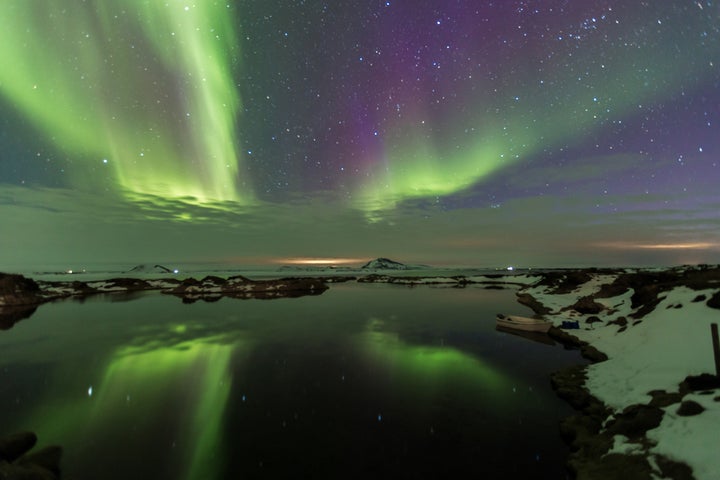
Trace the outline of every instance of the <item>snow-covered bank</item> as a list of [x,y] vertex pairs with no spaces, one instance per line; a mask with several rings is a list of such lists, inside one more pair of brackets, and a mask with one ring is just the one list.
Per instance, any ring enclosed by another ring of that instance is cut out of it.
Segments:
[[[529,295],[551,311],[545,316],[559,326],[566,320],[578,320],[580,328],[569,332],[608,355],[608,360],[587,367],[585,386],[593,396],[605,404],[612,412],[598,433],[612,435],[613,448],[605,454],[620,453],[647,457],[649,476],[640,478],[688,478],[657,466],[659,455],[691,466],[693,477],[699,480],[717,479],[720,463],[717,429],[720,424],[720,389],[715,385],[693,392],[681,384],[687,377],[716,373],[709,325],[720,322],[718,303],[720,296],[720,269],[705,267],[666,270],[662,272],[605,272],[571,271],[566,276],[555,275],[526,288],[521,292]],[[607,429],[619,415],[631,406],[638,407],[658,408],[659,425],[649,429],[643,438],[630,440],[620,434],[613,434]],[[680,409],[681,405],[691,405],[690,414]]]

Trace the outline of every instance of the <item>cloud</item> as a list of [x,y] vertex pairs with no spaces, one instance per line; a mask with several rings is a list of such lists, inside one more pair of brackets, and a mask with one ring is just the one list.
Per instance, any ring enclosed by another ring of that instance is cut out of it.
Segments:
[[41,264],[63,264],[122,263],[126,266],[149,262],[270,262],[279,258],[370,258],[385,256],[414,263],[490,266],[518,265],[549,266],[662,263],[677,263],[679,249],[642,249],[641,245],[693,245],[699,261],[710,263],[718,260],[716,246],[720,241],[716,204],[680,200],[677,207],[660,209],[661,197],[616,197],[612,200],[623,207],[616,212],[598,207],[596,196],[541,196],[510,199],[498,208],[446,207],[441,203],[415,200],[385,213],[378,222],[368,222],[364,212],[345,207],[332,193],[313,198],[298,197],[281,204],[263,203],[251,208],[227,202],[202,207],[189,198],[179,202],[149,195],[129,203],[118,194],[100,194],[63,189],[0,186],[0,218],[4,219],[0,236],[0,269]]

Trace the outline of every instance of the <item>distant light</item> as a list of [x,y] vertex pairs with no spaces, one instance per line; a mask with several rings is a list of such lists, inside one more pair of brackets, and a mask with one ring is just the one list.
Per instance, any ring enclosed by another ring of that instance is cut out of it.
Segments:
[[91,386],[89,387],[87,392],[89,397],[91,397],[93,393],[93,387]]
[[365,260],[361,258],[282,258],[274,261],[274,263],[286,264],[303,265],[330,266],[330,265],[349,264],[360,263]]
[[178,269],[174,269],[173,272],[174,274],[178,274],[179,272],[179,270]]
[[507,269],[509,271],[513,271],[514,269],[514,267],[512,266],[508,266]]
[[74,272],[72,271],[74,270],[70,269],[66,271],[66,273],[71,274]]

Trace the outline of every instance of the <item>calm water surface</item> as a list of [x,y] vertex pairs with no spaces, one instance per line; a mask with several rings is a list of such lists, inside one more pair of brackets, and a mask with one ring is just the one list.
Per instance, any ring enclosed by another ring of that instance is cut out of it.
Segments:
[[43,306],[32,316],[0,334],[0,434],[21,430],[37,431],[42,444],[62,444],[64,479],[336,478],[566,478],[563,464],[568,451],[558,436],[558,420],[572,411],[550,391],[548,375],[554,370],[582,361],[577,353],[496,331],[494,317],[497,312],[527,313],[511,291],[353,284],[334,285],[322,296],[265,301],[225,299],[212,303],[182,304],[179,299],[159,294],[144,294],[132,299],[105,296],[82,303],[67,301]]

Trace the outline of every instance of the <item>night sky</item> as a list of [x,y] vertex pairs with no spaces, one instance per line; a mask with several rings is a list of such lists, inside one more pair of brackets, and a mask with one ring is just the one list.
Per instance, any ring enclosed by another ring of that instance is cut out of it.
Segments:
[[358,262],[383,255],[409,263],[485,266],[647,265],[720,262],[720,3],[715,1],[608,1],[591,0],[495,1],[446,0],[334,1],[92,0],[2,0],[0,8],[0,269],[48,264],[79,268],[87,264],[158,262],[288,263],[300,259]]

